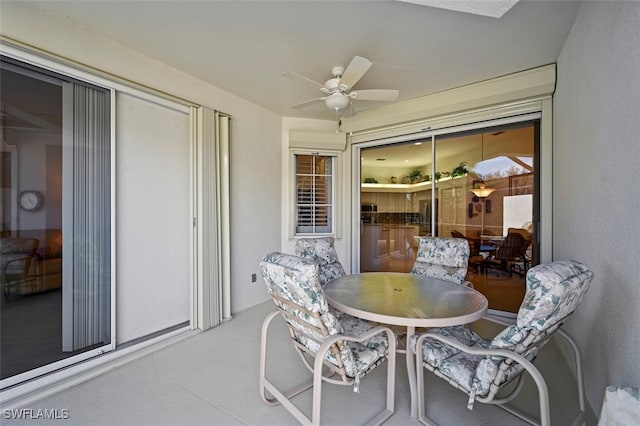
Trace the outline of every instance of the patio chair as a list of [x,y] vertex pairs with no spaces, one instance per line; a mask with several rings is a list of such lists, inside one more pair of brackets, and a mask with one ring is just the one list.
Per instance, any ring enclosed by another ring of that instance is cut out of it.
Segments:
[[[580,352],[572,338],[560,328],[564,320],[574,311],[589,287],[594,274],[584,265],[575,261],[560,261],[533,267],[527,273],[527,291],[517,316],[516,323],[511,325],[496,318],[485,319],[509,326],[492,339],[486,339],[464,326],[431,329],[428,333],[413,336],[409,347],[416,353],[418,409],[420,421],[426,424],[432,424],[425,414],[423,367],[469,395],[468,409],[472,409],[475,401],[497,405],[528,422],[545,426],[550,424],[549,396],[544,378],[533,363],[539,351],[556,332],[568,341],[573,350],[575,359],[579,411],[573,424],[579,424],[583,419],[585,408]],[[506,404],[515,398],[522,387],[522,379],[524,371],[528,372],[537,386],[539,400],[540,422]],[[506,396],[497,396],[498,391],[515,380],[515,384]]]
[[[351,317],[345,322],[340,321],[328,310],[328,304],[318,278],[318,267],[314,260],[280,253],[270,253],[260,262],[261,272],[277,309],[268,315],[262,326],[259,391],[262,398],[269,406],[281,404],[301,423],[307,425],[320,425],[322,382],[351,386],[359,393],[360,380],[387,360],[387,378],[386,401],[384,408],[371,419],[371,424],[380,424],[394,413],[394,400],[396,344],[392,330],[386,327],[376,327],[367,322]],[[280,315],[286,322],[293,345],[306,367],[313,375],[311,379],[287,391],[280,391],[267,376],[267,345],[269,328],[273,319]],[[312,388],[312,412],[310,418],[292,402],[290,398]]]
[[319,275],[320,283],[323,287],[327,282],[345,275],[345,271],[339,260],[335,249],[333,237],[319,237],[315,238],[301,238],[296,241],[295,248],[295,254],[301,257],[310,258],[316,261],[319,266]]
[[418,275],[424,275],[472,287],[474,286],[469,282],[465,281],[470,253],[470,247],[468,241],[462,238],[421,237],[419,241],[418,250],[413,268],[412,273]]
[[0,238],[0,280],[4,293],[5,298],[8,302],[12,287],[18,292],[19,287],[27,288],[30,287],[32,293],[36,283],[36,275],[30,273],[32,263],[39,245],[39,240],[35,238]]

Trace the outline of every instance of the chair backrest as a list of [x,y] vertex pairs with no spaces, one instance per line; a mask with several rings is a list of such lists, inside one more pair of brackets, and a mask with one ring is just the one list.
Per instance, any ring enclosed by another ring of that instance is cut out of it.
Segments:
[[507,231],[507,235],[512,233],[516,233],[522,235],[529,243],[532,239],[532,233],[523,228],[515,228],[509,227]]
[[25,277],[28,273],[32,260],[39,245],[39,240],[34,238],[0,238],[0,275],[4,283],[5,278],[5,274],[13,274]]
[[468,241],[463,238],[420,237],[419,245],[412,273],[418,275],[424,275],[445,280],[459,284],[463,284],[465,281],[470,253],[470,247]]
[[[583,264],[576,261],[558,261],[534,266],[526,273],[527,291],[518,313],[516,324],[506,328],[491,341],[490,348],[506,349],[514,351],[532,360],[541,348],[561,325],[565,318],[574,312],[589,287],[594,274]],[[478,365],[474,386],[480,393],[487,391],[492,381],[499,385],[504,384],[517,375],[522,369],[517,363],[500,368],[500,364],[504,362],[504,358],[495,356],[484,358]]]
[[461,232],[454,230],[451,231],[451,236],[454,238],[465,238],[464,234],[461,233]]
[[339,261],[337,253],[335,249],[333,237],[319,237],[315,238],[301,238],[296,241],[295,248],[295,254],[301,257],[310,258],[316,261],[319,267],[319,279],[322,286],[333,279],[341,277],[345,275],[345,271],[342,265]]
[[499,260],[513,260],[520,259],[525,255],[527,247],[529,243],[524,237],[523,235],[517,232],[509,232],[503,241],[501,241],[497,247],[495,254],[495,258]]
[[467,237],[459,231],[453,230],[450,235],[454,238],[462,238],[467,240],[469,244],[470,250],[470,261],[472,256],[477,256],[480,254],[480,250],[481,242],[480,238],[475,238]]
[[[342,333],[343,329],[337,319],[329,310],[326,298],[318,277],[318,265],[313,259],[274,252],[265,256],[260,263],[261,272],[270,293],[277,307],[287,322],[292,339],[305,350],[315,354],[327,337]],[[334,364],[343,370],[344,374],[350,377],[356,377],[356,363],[351,351],[344,341],[338,341],[331,350]]]

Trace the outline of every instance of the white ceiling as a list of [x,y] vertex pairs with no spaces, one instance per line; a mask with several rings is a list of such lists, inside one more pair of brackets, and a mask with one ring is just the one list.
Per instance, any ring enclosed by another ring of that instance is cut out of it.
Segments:
[[[520,0],[500,18],[477,15],[477,6],[468,13],[398,1],[316,1],[312,0],[284,1],[116,1],[107,1],[76,1],[34,2],[50,13],[74,20],[149,56],[262,106],[282,116],[333,119],[336,115],[321,103],[302,109],[291,109],[290,106],[305,100],[322,96],[317,87],[301,79],[282,77],[283,71],[292,71],[319,82],[329,79],[331,68],[336,65],[346,66],[355,54],[372,60],[373,65],[354,89],[399,89],[401,101],[555,62],[576,16],[580,2],[562,0],[554,1]],[[355,102],[356,111],[386,103]],[[486,3],[472,0],[447,3]]]

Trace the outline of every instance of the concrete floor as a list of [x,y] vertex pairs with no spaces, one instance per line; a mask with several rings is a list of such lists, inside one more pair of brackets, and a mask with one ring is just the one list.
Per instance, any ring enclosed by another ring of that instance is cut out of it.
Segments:
[[[232,321],[141,357],[97,377],[24,407],[32,410],[45,409],[67,414],[69,418],[54,420],[10,420],[4,410],[0,420],[1,425],[58,423],[66,425],[295,425],[295,419],[281,406],[270,407],[263,403],[258,393],[259,338],[263,319],[274,307],[270,301],[236,314]],[[472,412],[466,408],[467,396],[430,373],[426,373],[427,414],[440,425],[521,425],[525,423],[496,407],[476,403]],[[382,367],[363,380],[360,394],[354,393],[351,388],[326,384],[323,389],[322,424],[341,425],[363,424],[383,404],[386,367]],[[567,425],[577,409],[573,375],[561,355],[556,342],[552,340],[541,352],[536,363],[547,379],[550,395],[553,425]],[[306,380],[309,376],[292,348],[283,322],[279,320],[270,336],[270,376],[283,387]],[[399,354],[396,375],[396,412],[385,424],[392,425],[418,424],[410,417],[408,384],[403,356]],[[523,392],[514,403],[532,414],[537,412],[537,392],[529,379]],[[301,407],[310,408],[310,395],[304,394],[295,399]],[[485,323],[477,323],[477,329],[492,332]],[[596,424],[592,414],[588,414],[588,424]]]

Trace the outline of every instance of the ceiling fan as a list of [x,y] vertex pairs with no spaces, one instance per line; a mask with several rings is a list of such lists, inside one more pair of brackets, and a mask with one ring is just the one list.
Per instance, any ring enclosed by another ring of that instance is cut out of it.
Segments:
[[343,66],[334,66],[331,71],[333,77],[322,84],[299,74],[289,71],[284,72],[282,76],[289,77],[294,76],[310,82],[319,87],[324,96],[307,100],[292,106],[292,108],[303,108],[319,102],[324,102],[327,108],[334,110],[339,114],[339,111],[350,105],[353,100],[378,101],[393,101],[397,99],[399,95],[399,90],[385,89],[351,90],[355,84],[359,81],[372,65],[372,62],[365,58],[360,56],[355,56],[345,70]]

